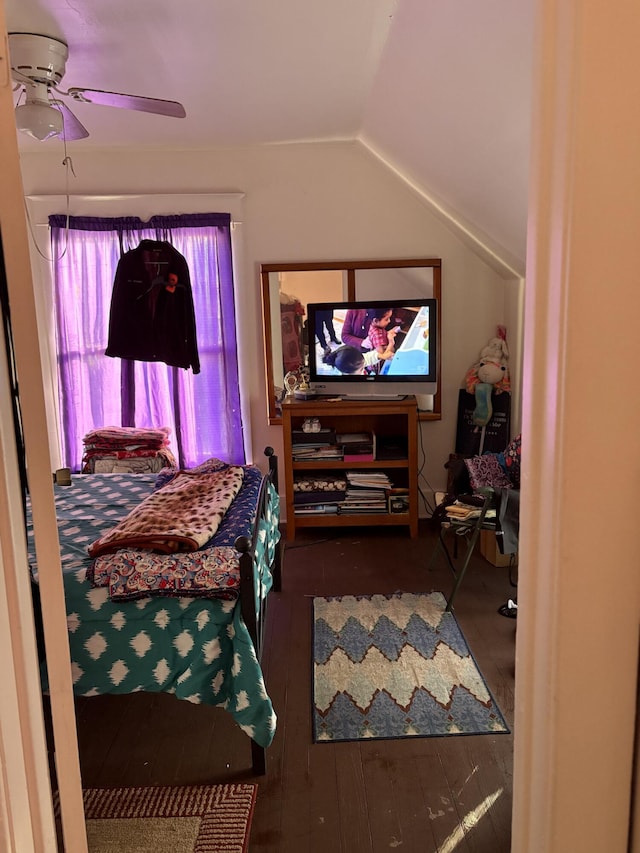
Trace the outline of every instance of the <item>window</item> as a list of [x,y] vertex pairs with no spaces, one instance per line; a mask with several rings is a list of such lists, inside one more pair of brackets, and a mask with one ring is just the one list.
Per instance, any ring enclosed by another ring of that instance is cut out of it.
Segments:
[[[63,463],[78,472],[82,466],[82,437],[90,430],[104,426],[170,427],[171,447],[181,467],[191,467],[212,456],[236,463],[245,462],[239,395],[230,227],[229,214],[193,214],[154,217],[145,223],[134,217],[119,218],[69,217],[63,216],[50,216],[56,329],[56,350]],[[200,374],[156,362],[131,362],[105,356],[112,291],[117,264],[122,254],[138,245],[142,239],[165,240],[184,256],[189,268],[196,320],[196,335],[201,368]]]

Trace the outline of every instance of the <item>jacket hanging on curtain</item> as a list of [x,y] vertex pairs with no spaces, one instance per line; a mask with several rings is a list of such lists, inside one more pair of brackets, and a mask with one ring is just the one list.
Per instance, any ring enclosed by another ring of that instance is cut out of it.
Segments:
[[169,243],[164,241],[144,240],[135,248],[125,253],[118,263],[113,288],[110,311],[108,341],[105,355],[140,361],[160,361],[172,366],[186,368],[192,367],[194,375],[200,372],[196,335],[195,315],[189,271],[186,259]]

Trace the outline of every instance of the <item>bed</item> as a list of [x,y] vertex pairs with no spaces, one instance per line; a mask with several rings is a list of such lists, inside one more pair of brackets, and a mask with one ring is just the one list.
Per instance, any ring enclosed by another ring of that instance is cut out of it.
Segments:
[[[184,552],[165,544],[166,555],[137,546],[136,540],[113,538],[113,532],[122,530],[123,521],[161,498],[178,480],[171,471],[154,474],[74,474],[70,486],[55,485],[55,493],[74,688],[78,696],[149,691],[174,693],[177,698],[225,708],[251,739],[252,765],[256,775],[266,772],[266,750],[274,737],[276,718],[260,665],[269,590],[280,590],[281,580],[277,459],[271,447],[266,449],[270,471],[264,476],[256,465],[233,466],[234,476],[241,467],[239,488],[222,516],[215,534],[194,551]],[[38,577],[30,513],[27,507],[30,564],[36,593]],[[188,479],[202,492],[206,476]],[[213,469],[233,469],[213,459]],[[171,564],[171,573],[160,568]]]

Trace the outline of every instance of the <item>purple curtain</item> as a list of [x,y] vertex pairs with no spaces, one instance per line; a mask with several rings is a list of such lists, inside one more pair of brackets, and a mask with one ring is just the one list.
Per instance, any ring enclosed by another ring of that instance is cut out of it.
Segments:
[[[155,217],[145,222],[134,217],[108,218],[50,216],[56,319],[56,337],[63,464],[79,472],[83,451],[82,438],[88,431],[104,426],[171,427],[171,448],[181,467],[192,467],[213,456],[239,465],[245,461],[238,378],[230,216],[226,214],[194,214]],[[196,319],[196,331],[201,370],[199,374],[156,362],[127,361],[105,356],[112,291],[117,264],[122,254],[138,245],[144,239],[168,241],[188,261]]]

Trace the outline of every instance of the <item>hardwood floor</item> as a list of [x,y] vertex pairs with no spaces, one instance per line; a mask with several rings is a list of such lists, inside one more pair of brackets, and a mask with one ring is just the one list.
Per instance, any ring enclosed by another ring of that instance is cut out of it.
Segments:
[[[408,853],[505,853],[510,850],[512,779],[512,735],[508,734],[326,744],[311,743],[311,597],[319,595],[360,594],[440,590],[448,594],[453,582],[444,563],[428,573],[427,566],[436,535],[425,521],[414,540],[401,528],[303,530],[284,550],[283,592],[271,595],[264,666],[267,687],[278,716],[278,729],[267,755],[267,776],[253,778],[248,738],[223,711],[182,702],[171,696],[151,694],[96,697],[77,701],[79,742],[84,786],[203,784],[227,781],[257,781],[259,788],[251,835],[250,853],[367,853],[399,848]],[[493,567],[479,555],[475,556],[456,600],[456,617],[481,670],[508,723],[512,728],[516,621],[499,615],[496,609],[514,594],[505,568]]]

